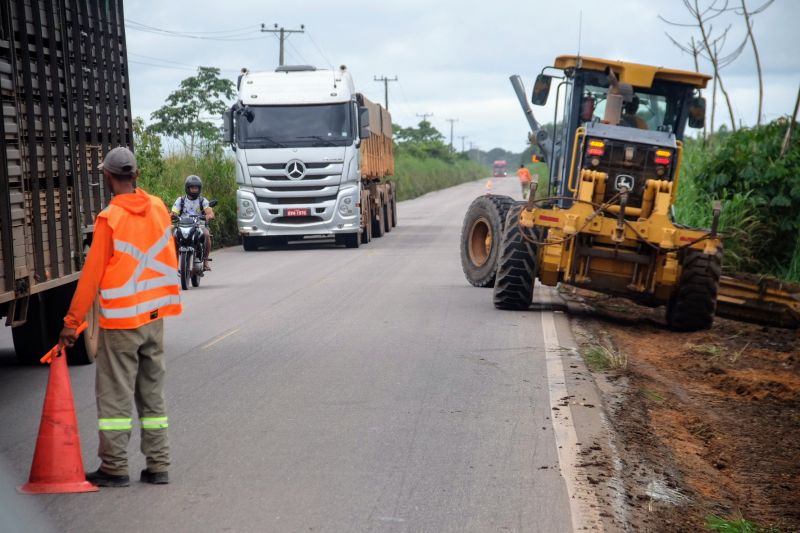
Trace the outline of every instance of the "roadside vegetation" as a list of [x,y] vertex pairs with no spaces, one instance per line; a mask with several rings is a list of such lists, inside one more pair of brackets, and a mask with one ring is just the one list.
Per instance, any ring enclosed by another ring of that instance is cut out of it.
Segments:
[[713,200],[721,200],[723,209],[720,219],[720,230],[724,236],[724,266],[726,270],[765,274],[789,281],[800,282],[800,143],[789,142],[781,156],[789,122],[784,117],[765,125],[740,129],[732,133],[723,130],[705,140],[686,139],[684,161],[675,208],[677,221],[691,226],[709,227],[712,220],[711,204]]

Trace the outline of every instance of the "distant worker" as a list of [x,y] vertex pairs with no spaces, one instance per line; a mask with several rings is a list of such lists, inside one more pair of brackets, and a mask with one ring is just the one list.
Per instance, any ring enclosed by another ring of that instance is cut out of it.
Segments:
[[167,484],[170,455],[167,433],[168,423],[163,391],[165,369],[163,317],[181,314],[176,255],[169,214],[161,200],[136,187],[139,171],[133,153],[122,146],[109,151],[100,167],[107,185],[113,196],[108,206],[97,215],[91,246],[59,338],[59,345],[70,347],[77,341],[76,329],[84,320],[99,291],[99,338],[96,362],[96,396],[98,416],[100,467],[85,476],[88,481],[100,487],[129,487],[127,448],[132,428],[131,399],[135,400],[141,427],[141,449],[146,458],[146,469],[141,472],[140,481],[152,484]]
[[520,165],[519,169],[517,171],[517,175],[519,179],[521,187],[523,199],[527,199],[529,194],[531,185],[532,177],[530,172],[524,165]]
[[641,129],[649,129],[647,122],[637,115],[637,112],[639,107],[640,101],[638,96],[634,94],[630,102],[624,104],[621,119],[621,125]]
[[[172,215],[174,219],[184,215],[195,216],[205,215],[206,222],[214,219],[214,213],[209,201],[205,197],[201,196],[202,186],[202,181],[200,177],[195,175],[190,175],[185,180],[185,195],[177,198],[172,208]],[[202,225],[205,240],[204,255],[204,271],[211,270],[208,264],[210,260],[211,240],[211,235],[207,225]]]

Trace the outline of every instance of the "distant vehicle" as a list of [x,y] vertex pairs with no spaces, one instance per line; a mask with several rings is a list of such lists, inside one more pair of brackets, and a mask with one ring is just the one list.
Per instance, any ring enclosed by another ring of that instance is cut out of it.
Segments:
[[503,160],[496,160],[493,164],[493,177],[506,177],[508,174],[508,166],[507,161]]
[[243,69],[238,81],[238,101],[224,116],[225,136],[235,153],[239,229],[245,250],[252,251],[262,245],[277,244],[307,236],[334,236],[337,243],[353,249],[389,231],[396,225],[396,185],[385,178],[394,172],[391,120],[390,112],[356,92],[350,72],[344,66],[337,70],[319,70],[311,66],[280,66],[273,72],[251,72]]
[[[203,229],[206,223],[206,215],[200,215],[184,215],[179,217],[175,216],[175,226],[173,231],[178,255],[178,266],[182,289],[187,291],[190,287],[199,287],[200,279],[204,277],[203,260],[205,256],[205,240]],[[213,207],[217,205],[217,200],[212,200],[208,206]]]

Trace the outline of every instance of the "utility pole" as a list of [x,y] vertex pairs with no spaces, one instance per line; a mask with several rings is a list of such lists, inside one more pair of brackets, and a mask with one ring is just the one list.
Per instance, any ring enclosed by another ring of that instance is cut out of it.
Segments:
[[457,137],[461,140],[461,152],[463,153],[465,150],[465,139],[469,137],[465,135],[461,135]]
[[459,121],[459,119],[447,118],[449,119],[445,119],[446,121],[450,123],[450,148],[453,149],[453,137],[454,123]]
[[427,118],[430,117],[434,115],[433,113],[423,113],[419,114],[419,113],[415,115],[423,119],[421,120],[427,122]]
[[374,81],[384,83],[385,101],[385,107],[388,112],[389,107],[388,100],[388,82],[395,82],[399,80],[396,74],[393,78],[389,78],[385,75],[380,77],[374,76]]
[[266,29],[266,25],[262,23],[260,32],[267,33],[279,34],[279,40],[280,44],[279,51],[279,66],[284,66],[284,43],[291,33],[304,33],[304,26],[302,23],[299,30],[285,29],[283,26],[279,27],[277,23],[275,24],[273,29]]

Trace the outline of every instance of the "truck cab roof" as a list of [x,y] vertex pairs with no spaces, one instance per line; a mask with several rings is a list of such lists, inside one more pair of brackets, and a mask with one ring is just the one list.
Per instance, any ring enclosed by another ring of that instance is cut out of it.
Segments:
[[244,71],[239,81],[239,99],[243,105],[286,105],[325,104],[346,102],[354,99],[356,93],[352,77],[347,69],[330,70],[302,65],[298,66],[281,66],[276,71],[258,72]]

